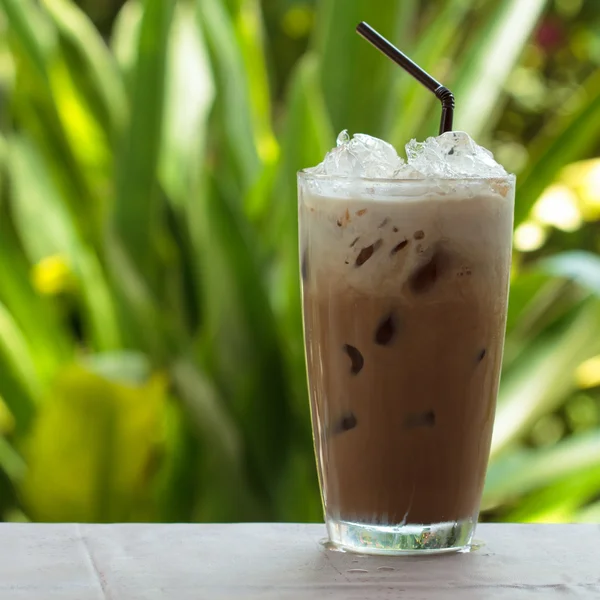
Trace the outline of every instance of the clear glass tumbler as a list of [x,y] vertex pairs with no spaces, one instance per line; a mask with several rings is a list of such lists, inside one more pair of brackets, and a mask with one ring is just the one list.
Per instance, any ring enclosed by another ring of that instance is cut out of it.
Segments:
[[440,552],[468,548],[475,529],[488,460],[504,342],[511,257],[515,178],[436,180],[365,180],[300,173],[298,178],[301,270],[305,342],[315,448],[327,529],[333,545],[365,553],[391,554]]

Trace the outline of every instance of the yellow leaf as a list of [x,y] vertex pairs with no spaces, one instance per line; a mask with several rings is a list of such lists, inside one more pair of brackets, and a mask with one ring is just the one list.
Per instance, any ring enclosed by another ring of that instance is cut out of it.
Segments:
[[34,520],[55,521],[106,522],[144,520],[144,511],[152,497],[156,460],[163,441],[163,427],[166,398],[166,379],[161,376],[153,376],[145,384],[134,386],[110,381],[74,365],[65,369],[57,380],[40,408],[39,415],[25,448],[28,471],[22,491],[26,506]]

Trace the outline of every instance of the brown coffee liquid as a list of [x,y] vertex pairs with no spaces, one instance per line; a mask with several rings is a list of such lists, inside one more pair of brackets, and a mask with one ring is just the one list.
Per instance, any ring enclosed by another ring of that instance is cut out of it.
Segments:
[[316,452],[327,515],[332,519],[371,524],[429,524],[476,518],[487,466],[502,355],[510,258],[511,201],[505,198],[495,196],[449,201],[368,204],[332,199],[326,207],[321,198],[304,198],[303,258],[305,335]]

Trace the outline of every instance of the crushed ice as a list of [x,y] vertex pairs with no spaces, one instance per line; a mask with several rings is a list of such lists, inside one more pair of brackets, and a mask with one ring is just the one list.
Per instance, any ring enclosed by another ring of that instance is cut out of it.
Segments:
[[347,131],[343,131],[337,138],[337,147],[328,152],[323,162],[309,171],[316,174],[333,175],[356,178],[372,178],[381,179],[392,178],[403,179],[407,178],[416,179],[435,177],[444,179],[461,178],[488,178],[507,176],[505,169],[495,161],[491,152],[475,143],[467,133],[458,131],[447,132],[437,137],[431,137],[422,143],[412,139],[406,146],[407,162],[399,157],[394,147],[385,141],[363,134],[355,134],[351,139]]
[[339,134],[337,141],[337,147],[328,152],[321,164],[310,171],[314,173],[326,175],[337,175],[349,177],[372,178],[392,178],[399,169],[404,165],[404,161],[400,158],[392,145],[382,140],[363,134],[357,134],[351,139],[346,129]]

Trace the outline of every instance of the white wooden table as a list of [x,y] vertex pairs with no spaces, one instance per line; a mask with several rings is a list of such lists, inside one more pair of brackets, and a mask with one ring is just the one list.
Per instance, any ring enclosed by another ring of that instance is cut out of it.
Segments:
[[325,534],[323,525],[267,524],[195,525],[43,525],[1,524],[0,529],[0,600],[202,600],[381,599],[424,600],[451,599],[533,599],[600,598],[600,525],[481,525],[476,536],[484,545],[469,554],[440,555],[436,557],[400,558],[364,556],[328,551],[319,543]]

